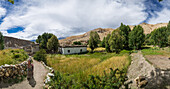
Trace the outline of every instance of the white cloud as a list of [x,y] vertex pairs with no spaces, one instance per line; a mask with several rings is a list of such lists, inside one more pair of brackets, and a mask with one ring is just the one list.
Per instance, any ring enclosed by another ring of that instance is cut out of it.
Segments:
[[0,7],[0,18],[6,14],[6,9]]
[[156,12],[157,16],[152,18],[148,21],[148,23],[153,24],[161,23],[165,23],[166,21],[166,23],[170,21],[170,10],[169,10],[166,8],[165,8],[160,12]]
[[[145,8],[143,4],[144,0],[112,0],[47,0],[49,1],[43,0],[33,0],[29,1],[25,0],[23,4],[15,6],[13,10],[6,16],[3,22],[0,26],[0,30],[6,35],[31,40],[36,38],[36,37],[44,32],[54,33],[58,37],[62,37],[80,34],[99,27],[109,28],[110,27],[115,28],[119,26],[121,22],[131,25],[138,24],[144,20],[146,19],[147,15],[148,14],[143,11]],[[24,31],[19,32],[10,34],[5,32],[7,29],[16,27],[17,26],[21,26],[25,28]]]

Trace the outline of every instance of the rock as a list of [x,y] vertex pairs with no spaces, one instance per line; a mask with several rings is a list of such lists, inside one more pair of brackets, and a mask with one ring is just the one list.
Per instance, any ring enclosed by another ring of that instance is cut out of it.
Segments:
[[140,82],[138,86],[140,88],[141,88],[145,87],[148,83],[148,81],[146,80],[144,80]]
[[14,74],[18,74],[18,72],[16,68],[14,71]]
[[46,74],[50,77],[54,77],[54,75],[55,74],[51,73]]
[[5,67],[10,67],[10,65],[6,64],[5,63]]
[[46,84],[51,81],[51,79],[47,74],[46,78],[47,77],[45,81]]
[[140,76],[135,79],[138,89],[139,88],[144,88],[148,83],[148,81],[147,81],[145,76]]
[[3,72],[6,70],[3,68],[0,70]]
[[49,85],[45,85],[44,88],[47,89],[48,89]]
[[16,76],[13,76],[13,79],[16,79]]
[[9,77],[9,73],[7,71],[5,74],[6,77]]
[[0,72],[0,77],[3,77],[4,75],[4,73],[2,72]]
[[139,76],[139,80],[140,82],[144,80],[145,80],[145,76]]
[[52,89],[50,85],[48,88],[48,89]]
[[17,77],[18,81],[19,80],[23,79],[21,77]]

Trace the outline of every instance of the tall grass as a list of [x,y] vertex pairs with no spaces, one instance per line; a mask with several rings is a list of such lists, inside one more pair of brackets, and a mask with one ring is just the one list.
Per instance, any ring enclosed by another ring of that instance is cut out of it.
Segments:
[[82,71],[93,66],[94,65],[98,64],[100,61],[100,59],[95,59],[93,58],[91,59],[83,58],[69,57],[61,56],[62,55],[58,56],[60,55],[56,56],[58,55],[54,56],[54,58],[49,58],[48,56],[47,60],[47,64],[50,65],[55,69],[63,73],[67,73],[72,74]]
[[16,64],[22,62],[28,58],[28,56],[24,50],[20,49],[4,49],[6,50],[1,50],[0,53],[0,65],[9,64]]
[[118,68],[120,69],[127,68],[130,63],[129,56],[129,51],[123,50],[125,51],[120,52],[120,54],[110,53],[104,53],[106,52],[100,53],[96,53],[90,54],[92,53],[77,55],[58,55],[60,54],[54,55],[48,55],[47,58],[47,64],[63,74],[68,74],[70,75],[69,78],[74,79],[76,81],[86,81],[86,80],[88,77],[88,75],[92,75],[90,74],[102,76],[104,69],[107,73],[111,72],[109,70],[110,68],[114,69]]

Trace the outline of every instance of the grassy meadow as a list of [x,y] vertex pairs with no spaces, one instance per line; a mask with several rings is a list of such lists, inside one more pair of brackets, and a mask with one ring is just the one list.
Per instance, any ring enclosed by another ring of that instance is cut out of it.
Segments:
[[15,64],[20,63],[27,59],[28,57],[27,53],[23,50],[21,49],[4,49],[6,50],[1,50],[0,53],[0,65],[9,64]]
[[143,49],[142,51],[143,55],[161,55],[170,57],[170,47],[162,48],[155,47],[151,47],[147,49]]
[[106,73],[108,73],[110,72],[110,68],[114,69],[118,68],[120,69],[127,68],[129,66],[130,62],[129,51],[124,50],[118,54],[112,53],[100,52],[96,52],[92,54],[91,53],[83,54],[77,55],[79,54],[71,55],[67,55],[53,54],[49,54],[47,57],[47,64],[52,67],[56,70],[63,74],[68,74],[70,78],[81,81],[85,81],[88,77],[90,75],[96,75],[103,76],[104,71],[106,71]]

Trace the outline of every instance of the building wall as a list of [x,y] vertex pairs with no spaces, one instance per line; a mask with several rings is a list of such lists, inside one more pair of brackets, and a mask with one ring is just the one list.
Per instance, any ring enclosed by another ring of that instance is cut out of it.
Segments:
[[4,36],[4,40],[5,48],[18,48],[30,45],[33,43],[31,41],[19,39],[11,37]]
[[35,45],[37,46],[33,46],[32,49],[32,53],[37,53],[35,52],[39,51],[39,45]]
[[65,48],[62,48],[61,52],[62,51],[61,53],[64,54],[75,54],[87,52],[87,47],[69,47]]

